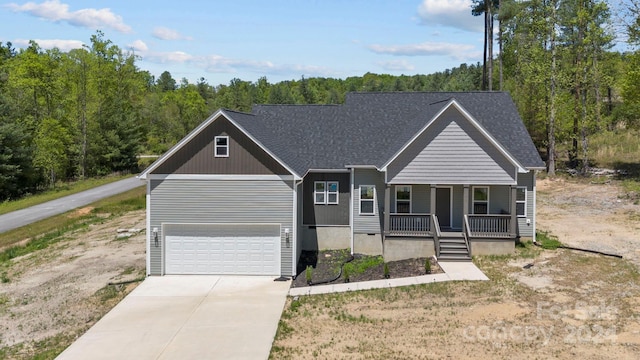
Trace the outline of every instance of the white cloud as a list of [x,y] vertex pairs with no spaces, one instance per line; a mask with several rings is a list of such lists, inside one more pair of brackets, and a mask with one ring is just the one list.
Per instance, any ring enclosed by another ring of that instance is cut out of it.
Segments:
[[62,3],[58,0],[48,0],[41,3],[28,2],[22,5],[11,3],[5,6],[15,12],[24,12],[36,17],[56,22],[66,22],[72,25],[94,29],[99,29],[104,27],[108,27],[123,33],[129,33],[132,31],[131,27],[125,24],[121,16],[115,14],[108,8],[99,9],[91,8],[82,9],[75,11],[69,11],[69,5]]
[[378,62],[378,66],[379,65],[384,69],[390,71],[413,71],[415,68],[415,66],[409,63],[405,60],[393,60],[389,61],[383,62]]
[[163,40],[192,40],[192,38],[181,34],[176,30],[164,27],[157,27],[153,29],[152,35],[156,38]]
[[132,43],[128,44],[128,47],[132,49],[137,52],[141,52],[143,53],[147,51],[148,51],[148,47],[144,41],[140,40],[136,40]]
[[152,62],[164,64],[167,63],[184,63],[192,61],[196,58],[192,55],[181,51],[173,51],[171,52],[150,52],[144,56],[143,54],[143,59]]
[[425,25],[438,25],[455,28],[472,32],[484,32],[483,16],[473,16],[471,13],[472,0],[423,0],[418,9],[418,13],[421,23]]
[[[84,44],[82,41],[76,40],[48,39],[33,39],[41,48],[46,49],[50,49],[57,48],[63,52],[67,52],[74,49],[82,48]],[[17,39],[11,43],[19,47],[25,48],[29,46],[29,40],[23,39]]]
[[369,49],[374,52],[380,54],[385,54],[399,56],[447,56],[459,60],[468,59],[476,54],[471,52],[475,49],[475,45],[451,43],[437,42],[424,42],[426,43],[402,45],[391,45],[387,46],[375,44],[369,46]]

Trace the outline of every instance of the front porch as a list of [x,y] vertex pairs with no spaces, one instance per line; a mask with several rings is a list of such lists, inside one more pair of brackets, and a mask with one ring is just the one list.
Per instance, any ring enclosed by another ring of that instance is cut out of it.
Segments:
[[[383,223],[383,241],[385,245],[385,254],[391,246],[398,249],[407,248],[407,256],[412,251],[424,252],[425,245],[419,241],[432,243],[433,252],[439,259],[456,260],[470,260],[476,249],[478,255],[485,253],[488,246],[492,249],[500,248],[500,252],[509,252],[514,246],[514,241],[517,236],[517,187],[508,185],[498,186],[469,186],[463,185],[453,186],[423,185],[387,185],[385,192],[385,209]],[[489,201],[490,188],[495,194],[493,203]],[[412,212],[415,208],[423,210],[434,210],[425,212]],[[419,204],[416,200],[423,200]]]

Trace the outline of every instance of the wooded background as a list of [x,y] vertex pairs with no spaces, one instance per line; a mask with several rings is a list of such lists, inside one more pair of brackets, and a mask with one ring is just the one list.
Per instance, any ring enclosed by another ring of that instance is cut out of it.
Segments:
[[595,134],[606,132],[616,134],[639,130],[640,124],[640,0],[607,1],[587,0],[475,0],[469,16],[483,16],[485,20],[485,57],[475,64],[461,64],[444,71],[427,75],[399,76],[369,73],[344,79],[307,77],[271,84],[265,76],[255,81],[235,79],[224,85],[211,85],[202,77],[194,84],[184,79],[177,81],[166,71],[157,78],[136,66],[136,56],[116,46],[99,31],[90,38],[90,45],[64,53],[57,49],[44,50],[34,41],[25,49],[15,50],[10,43],[0,43],[0,201],[17,198],[49,187],[60,181],[105,175],[114,172],[138,172],[137,154],[162,154],[219,107],[249,112],[253,104],[341,104],[347,91],[508,91],[514,99],[524,122],[548,166],[548,174],[555,174],[559,155],[563,165],[585,171],[590,164],[589,138]]

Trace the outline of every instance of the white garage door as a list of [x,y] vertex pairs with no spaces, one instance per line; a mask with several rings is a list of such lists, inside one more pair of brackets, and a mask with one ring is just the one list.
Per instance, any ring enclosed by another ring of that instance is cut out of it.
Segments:
[[165,274],[232,274],[255,275],[280,275],[280,224],[168,224],[164,226],[165,240]]

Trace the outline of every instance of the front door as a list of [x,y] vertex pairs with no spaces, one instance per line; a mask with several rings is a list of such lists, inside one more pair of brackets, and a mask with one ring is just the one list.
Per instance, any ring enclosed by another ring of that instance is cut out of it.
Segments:
[[451,188],[447,187],[440,187],[436,189],[436,206],[435,213],[438,218],[439,223],[441,228],[451,228],[451,206],[452,208],[451,199],[452,199],[451,192]]

